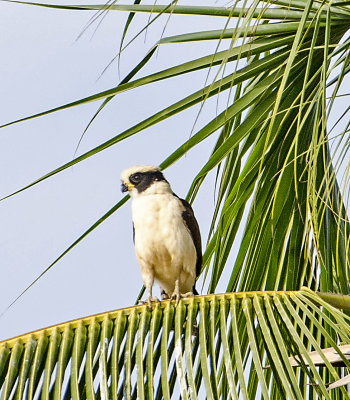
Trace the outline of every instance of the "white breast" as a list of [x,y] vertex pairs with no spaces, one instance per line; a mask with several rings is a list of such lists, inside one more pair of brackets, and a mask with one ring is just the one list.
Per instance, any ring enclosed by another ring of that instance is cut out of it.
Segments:
[[190,234],[182,218],[182,214],[184,208],[180,200],[171,193],[165,193],[163,194],[152,194],[138,197],[133,199],[132,208],[133,220],[135,232],[135,247],[136,253],[144,280],[153,277],[168,294],[170,296],[173,292],[176,279],[179,279],[181,293],[191,292],[195,281],[196,257],[197,259],[196,251]]

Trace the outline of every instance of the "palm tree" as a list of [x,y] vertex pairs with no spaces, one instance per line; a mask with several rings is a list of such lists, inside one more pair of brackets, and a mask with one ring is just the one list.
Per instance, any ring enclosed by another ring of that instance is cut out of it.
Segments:
[[[55,8],[96,10],[98,18],[108,12],[129,12],[121,42],[121,51],[127,46],[126,35],[136,13],[149,13],[149,27],[159,18],[180,14],[226,18],[224,29],[180,34],[162,38],[116,87],[63,106],[4,125],[8,125],[92,101],[103,100],[91,122],[119,93],[200,70],[208,70],[207,84],[191,94],[130,127],[113,138],[32,182],[11,195],[28,188],[160,122],[197,104],[204,108],[210,98],[221,99],[226,92],[226,103],[211,120],[195,130],[189,139],[163,161],[161,168],[165,169],[211,135],[218,135],[211,155],[193,180],[187,198],[193,201],[210,171],[216,172],[216,199],[202,270],[208,281],[208,295],[184,300],[175,308],[174,302],[164,301],[150,309],[145,306],[137,306],[72,321],[3,342],[0,351],[0,379],[3,398],[107,398],[204,398],[263,399],[347,398],[348,345],[350,341],[349,316],[349,222],[347,214],[348,176],[347,156],[349,123],[345,119],[349,106],[339,118],[345,120],[345,128],[330,122],[350,68],[350,11],[347,2],[326,3],[313,0],[276,0],[268,2],[235,3],[226,7],[184,6],[175,1],[165,5],[143,5],[136,0],[133,5],[110,4],[89,6],[38,5]],[[162,45],[216,40],[216,50],[211,54],[180,64],[175,61],[172,67],[143,76],[143,70]],[[126,198],[112,208],[49,266],[45,272],[58,262],[69,250],[125,203]],[[225,294],[214,294],[224,272],[230,274]],[[233,243],[239,251],[233,254]]]

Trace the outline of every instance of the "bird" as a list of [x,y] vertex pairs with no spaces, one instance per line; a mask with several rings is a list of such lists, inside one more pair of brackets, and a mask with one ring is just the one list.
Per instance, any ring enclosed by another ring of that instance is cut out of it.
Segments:
[[182,298],[198,295],[195,286],[195,282],[201,271],[202,263],[202,251],[200,230],[191,205],[185,200],[180,198],[173,192],[169,183],[165,178],[159,167],[147,165],[129,167],[121,173],[121,192],[129,192],[132,202],[133,235],[136,257],[140,266],[143,281],[148,294],[146,302],[152,308],[152,302],[160,301],[152,295],[152,289],[155,282],[161,287],[161,299],[176,299],[176,306]]

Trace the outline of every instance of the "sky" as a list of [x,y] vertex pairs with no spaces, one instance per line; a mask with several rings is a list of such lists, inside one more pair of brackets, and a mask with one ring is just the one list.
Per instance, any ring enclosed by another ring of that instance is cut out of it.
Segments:
[[[134,41],[121,56],[120,70],[115,62],[102,74],[105,68],[118,52],[120,37],[127,14],[112,12],[84,30],[94,12],[55,10],[0,2],[0,47],[2,51],[0,97],[0,124],[4,124],[90,95],[117,85],[122,77],[138,62],[157,41],[166,25],[165,35],[200,30],[218,28],[218,19],[202,18],[200,23],[188,17],[165,19]],[[191,135],[199,111],[197,107],[147,130],[21,193],[2,201],[0,207],[0,253],[2,281],[0,295],[0,313],[74,241],[124,196],[120,191],[120,172],[131,165],[148,164],[158,165]],[[133,305],[142,286],[142,282],[133,247],[130,203],[113,215],[72,250],[0,317],[0,340],[58,323],[85,316]],[[73,159],[76,147],[84,130],[100,103],[95,102],[2,128],[0,134],[0,168],[3,173],[0,185],[0,197],[6,196],[64,163]],[[193,73],[188,76],[122,94],[109,103],[84,136],[77,153],[81,154],[166,106],[204,85],[206,73]],[[164,172],[174,191],[181,197],[185,197],[191,182],[208,156],[215,141],[213,136]],[[215,49],[215,44],[208,42],[204,44],[178,46],[172,45],[160,49],[144,73],[162,69],[173,64],[206,54]],[[213,176],[200,193],[193,206],[200,225],[204,244],[207,236],[211,215],[208,210],[214,206]],[[136,17],[130,31],[130,39],[147,21],[147,15]],[[209,113],[202,112],[196,126],[203,124],[209,117]]]

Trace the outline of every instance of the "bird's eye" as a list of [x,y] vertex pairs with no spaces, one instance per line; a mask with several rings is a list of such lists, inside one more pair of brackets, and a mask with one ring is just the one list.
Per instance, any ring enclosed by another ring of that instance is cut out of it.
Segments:
[[136,184],[140,182],[141,180],[141,175],[140,173],[136,173],[132,175],[131,174],[130,179],[129,177],[131,183]]

